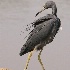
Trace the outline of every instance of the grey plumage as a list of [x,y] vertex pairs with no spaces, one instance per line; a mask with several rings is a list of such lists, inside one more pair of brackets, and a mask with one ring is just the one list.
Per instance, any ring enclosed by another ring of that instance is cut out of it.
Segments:
[[[30,36],[28,38],[26,42],[21,49],[20,53],[20,57],[21,56],[31,51],[36,47],[37,51],[38,50],[42,49],[45,45],[51,43],[53,40],[55,36],[58,31],[61,24],[61,22],[59,18],[57,16],[57,8],[55,2],[51,1],[47,1],[49,2],[45,3],[44,7],[43,5],[44,9],[44,10],[50,8],[52,8],[52,14],[48,14],[45,16],[40,18],[32,23],[32,24],[34,27],[34,29],[30,32]],[[40,13],[42,12],[42,10],[36,14],[36,16]]]

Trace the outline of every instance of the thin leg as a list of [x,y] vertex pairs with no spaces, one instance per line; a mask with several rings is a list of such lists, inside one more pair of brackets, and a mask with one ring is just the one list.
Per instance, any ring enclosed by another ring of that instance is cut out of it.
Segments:
[[40,52],[38,56],[38,59],[41,65],[43,70],[45,70],[45,69],[41,60],[40,56],[43,49],[41,50],[40,51]]
[[34,52],[35,49],[29,53],[28,57],[25,68],[24,70],[26,70],[28,66],[28,64],[33,52]]

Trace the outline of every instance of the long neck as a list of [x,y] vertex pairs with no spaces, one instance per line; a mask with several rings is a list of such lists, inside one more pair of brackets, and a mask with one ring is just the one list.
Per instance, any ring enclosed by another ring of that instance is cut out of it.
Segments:
[[53,5],[52,8],[52,13],[53,15],[57,16],[57,9],[56,5]]

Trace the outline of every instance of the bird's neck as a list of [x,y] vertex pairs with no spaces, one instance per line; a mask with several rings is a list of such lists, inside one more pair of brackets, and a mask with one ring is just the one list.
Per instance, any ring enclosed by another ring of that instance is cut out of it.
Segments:
[[53,15],[57,16],[57,9],[56,5],[53,5],[52,8],[52,13]]

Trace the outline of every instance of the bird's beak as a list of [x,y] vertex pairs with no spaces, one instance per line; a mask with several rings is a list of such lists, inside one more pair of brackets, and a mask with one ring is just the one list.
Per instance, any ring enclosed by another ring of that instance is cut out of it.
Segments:
[[44,6],[43,5],[43,9],[37,13],[35,17],[40,13],[45,10]]

